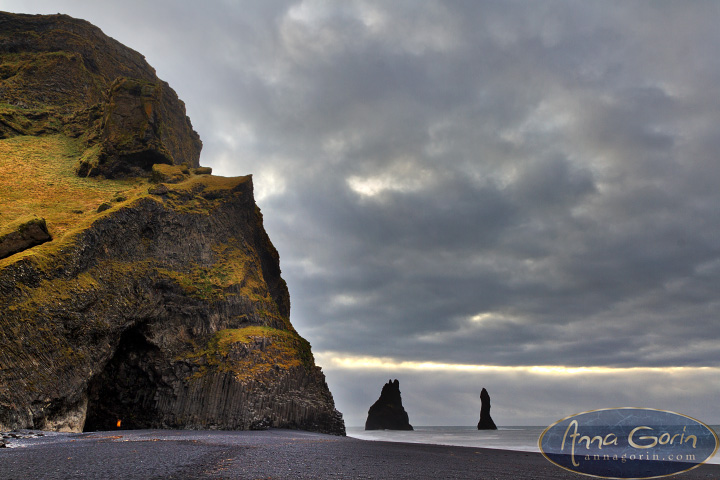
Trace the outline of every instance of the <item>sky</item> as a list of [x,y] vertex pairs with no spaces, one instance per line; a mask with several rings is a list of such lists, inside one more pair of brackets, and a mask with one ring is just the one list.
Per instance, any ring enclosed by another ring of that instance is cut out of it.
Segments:
[[90,21],[116,40],[138,51],[177,92],[204,144],[200,163],[225,176],[253,174],[256,198],[291,292],[291,322],[310,343],[348,427],[361,425],[387,379],[398,378],[408,416],[413,425],[475,425],[479,418],[479,390],[487,388],[492,399],[492,415],[498,425],[547,425],[568,415],[592,409],[628,406],[667,409],[720,425],[716,401],[720,393],[720,95],[720,3],[712,1],[428,1],[108,0],[0,0],[0,10],[22,13],[64,13]]

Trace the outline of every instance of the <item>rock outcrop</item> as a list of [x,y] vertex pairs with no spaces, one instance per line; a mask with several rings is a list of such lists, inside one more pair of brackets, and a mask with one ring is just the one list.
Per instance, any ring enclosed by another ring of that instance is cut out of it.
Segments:
[[64,15],[23,15],[0,12],[0,54],[3,60],[0,70],[0,137],[62,133],[81,139],[83,151],[77,166],[78,174],[111,178],[144,175],[148,174],[153,164],[163,163],[198,167],[202,144],[185,113],[185,105],[167,83],[157,78],[154,70],[139,53],[106,36],[96,27],[87,22]]
[[497,426],[495,424],[490,415],[490,397],[486,389],[483,388],[480,395],[481,402],[481,406],[480,419],[477,427],[479,431],[480,430],[497,430]]
[[42,244],[52,239],[49,233],[44,219],[33,216],[32,217],[19,219],[0,229],[0,259],[4,258],[27,249]]
[[[15,196],[10,175],[0,179],[0,226],[12,223],[7,213],[38,209],[53,239],[0,259],[0,430],[25,429],[75,431],[122,428],[249,429],[274,427],[302,429],[344,435],[342,415],[337,411],[321,369],[315,365],[310,346],[291,326],[289,293],[280,273],[279,256],[263,228],[263,217],[253,198],[252,176],[229,178],[213,176],[198,164],[199,143],[180,102],[137,53],[120,45],[86,22],[61,15],[29,16],[0,13],[0,100],[11,107],[0,107],[0,170],[34,172],[15,179],[27,193]],[[87,161],[104,176],[131,176],[132,180],[88,179]],[[48,65],[55,65],[63,75],[50,73]],[[79,163],[81,176],[75,176],[73,167]]]
[[370,408],[368,414],[365,426],[365,430],[414,430],[409,421],[409,417],[402,404],[401,393],[399,387],[399,382],[396,378],[394,381],[390,381],[383,386],[380,397]]

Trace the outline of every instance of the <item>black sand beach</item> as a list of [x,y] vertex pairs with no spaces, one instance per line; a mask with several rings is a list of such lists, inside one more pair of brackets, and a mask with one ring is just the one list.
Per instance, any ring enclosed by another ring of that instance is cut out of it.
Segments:
[[[367,441],[299,431],[275,430],[248,432],[204,431],[149,431],[145,430],[70,434],[48,434],[38,438],[9,440],[12,448],[0,448],[0,478],[7,480],[36,479],[310,479],[578,479],[591,478],[564,471],[551,464],[539,454],[477,448]],[[686,479],[720,479],[720,465],[703,465],[691,471],[670,478]]]

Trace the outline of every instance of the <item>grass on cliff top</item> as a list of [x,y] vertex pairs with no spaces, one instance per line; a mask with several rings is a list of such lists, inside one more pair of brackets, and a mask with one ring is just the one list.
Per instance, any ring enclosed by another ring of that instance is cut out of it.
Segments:
[[68,231],[80,225],[96,212],[99,205],[105,202],[119,201],[123,198],[129,199],[148,188],[144,181],[132,180],[112,180],[76,177],[74,169],[83,148],[79,141],[62,135],[46,136],[20,136],[0,140],[0,226],[8,224],[20,217],[34,215],[45,218],[50,233],[54,239],[60,238]]

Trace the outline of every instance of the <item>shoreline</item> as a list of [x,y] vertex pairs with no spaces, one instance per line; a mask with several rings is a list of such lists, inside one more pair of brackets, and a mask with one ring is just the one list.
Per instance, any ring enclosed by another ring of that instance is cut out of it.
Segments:
[[496,430],[479,430],[473,426],[414,426],[414,431],[377,430],[367,431],[362,427],[346,427],[347,436],[363,440],[397,442],[402,443],[417,443],[478,448],[486,448],[515,451],[540,453],[538,446],[538,439],[545,427],[537,426],[511,427],[500,427]]
[[[72,433],[43,432],[41,437],[10,440],[11,448],[0,448],[0,478],[16,480],[60,479],[71,478],[104,479],[118,478],[133,479],[325,479],[432,479],[586,479],[590,477],[566,471],[550,463],[539,453],[486,448],[363,440],[295,430],[271,430],[260,431],[212,431],[144,430]],[[685,480],[720,478],[720,465],[705,464],[674,477]]]

